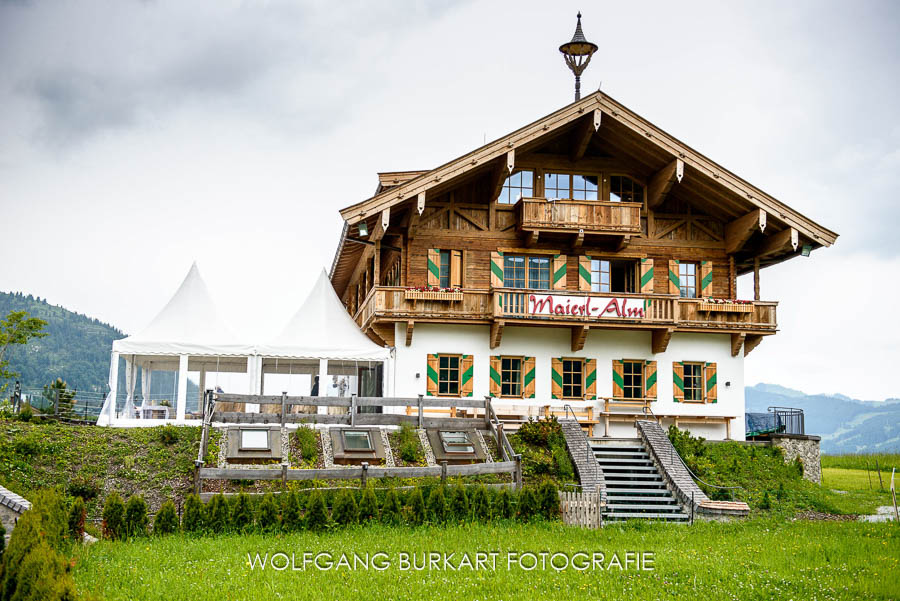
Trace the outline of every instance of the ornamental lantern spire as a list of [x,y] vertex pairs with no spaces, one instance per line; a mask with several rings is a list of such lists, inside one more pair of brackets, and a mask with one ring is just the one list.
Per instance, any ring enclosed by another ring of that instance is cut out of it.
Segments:
[[577,24],[572,40],[559,46],[559,50],[563,55],[566,63],[575,76],[575,101],[580,100],[580,77],[582,73],[588,65],[592,56],[598,49],[597,45],[587,40],[583,33],[581,23],[581,12],[577,13]]

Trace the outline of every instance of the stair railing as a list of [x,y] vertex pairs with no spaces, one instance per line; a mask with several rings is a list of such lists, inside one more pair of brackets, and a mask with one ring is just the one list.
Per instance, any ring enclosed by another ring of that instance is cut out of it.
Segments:
[[[587,449],[591,452],[590,439],[581,426],[573,409],[569,404],[564,404],[564,419],[568,420],[571,413],[571,420],[578,425],[578,430],[581,434],[584,443]],[[595,480],[600,480],[599,474],[601,470],[597,461],[588,462],[594,472]]]
[[[690,469],[676,450],[670,440],[670,443],[667,449],[668,461],[669,466],[675,465],[674,458],[677,458],[681,464],[694,480],[710,488],[721,490],[728,490],[732,501],[734,501],[735,495],[734,491],[738,489],[745,490],[740,486],[720,486],[709,483],[703,480]],[[651,408],[646,404],[642,411],[646,415],[648,415],[659,423]],[[693,511],[693,493],[692,495],[692,513]]]

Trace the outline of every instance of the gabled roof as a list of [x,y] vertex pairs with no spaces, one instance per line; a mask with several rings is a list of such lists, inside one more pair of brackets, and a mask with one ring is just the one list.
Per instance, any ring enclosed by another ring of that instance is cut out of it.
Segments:
[[165,306],[145,329],[134,335],[113,342],[113,350],[123,354],[183,355],[248,355],[253,353],[253,345],[240,343],[222,319],[195,261],[179,288]]
[[698,176],[708,179],[711,185],[719,186],[746,201],[748,211],[757,208],[765,210],[770,216],[783,222],[817,245],[826,246],[833,244],[838,235],[813,221],[709,159],[650,123],[602,92],[598,91],[503,137],[445,164],[389,189],[384,190],[372,197],[341,210],[341,217],[351,225],[376,213],[409,200],[451,178],[455,178],[482,167],[487,163],[506,156],[507,152],[521,148],[584,116],[588,111],[601,110],[604,124],[609,118],[654,146],[661,155],[667,155],[669,160],[681,159],[685,166],[685,179]]
[[270,344],[259,347],[258,352],[261,356],[303,359],[324,359],[370,361],[381,361],[389,356],[389,349],[379,346],[362,333],[337,296],[324,269],[301,307],[277,337]]

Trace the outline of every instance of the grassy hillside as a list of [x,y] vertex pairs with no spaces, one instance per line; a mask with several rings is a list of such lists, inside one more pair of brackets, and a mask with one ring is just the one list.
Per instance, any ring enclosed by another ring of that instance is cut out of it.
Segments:
[[106,393],[112,340],[124,337],[123,333],[114,327],[91,318],[48,303],[44,300],[20,293],[0,293],[0,314],[5,315],[12,311],[26,311],[29,315],[49,322],[44,331],[48,333],[47,337],[31,341],[26,347],[14,347],[8,354],[11,368],[21,374],[19,379],[24,388],[39,388],[59,377],[78,390]]
[[804,410],[806,433],[822,436],[822,452],[831,454],[889,452],[900,452],[900,399],[890,399],[883,402],[854,400],[842,395],[808,395],[801,392],[770,384],[759,384],[746,389],[746,411],[751,412],[766,412],[769,406],[797,407]]

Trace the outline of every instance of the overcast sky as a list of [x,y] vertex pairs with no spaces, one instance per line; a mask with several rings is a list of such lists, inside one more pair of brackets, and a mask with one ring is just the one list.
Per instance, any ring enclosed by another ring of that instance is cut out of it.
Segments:
[[[746,363],[747,383],[772,382],[810,392],[837,392],[870,400],[900,395],[890,375],[900,361],[898,338],[900,179],[900,3],[894,2],[475,2],[140,2],[116,1],[42,2],[0,0],[0,290],[28,292],[135,333],[145,326],[173,293],[195,259],[233,329],[258,341],[276,333],[300,304],[318,272],[331,263],[341,227],[338,209],[372,196],[378,171],[432,168],[570,103],[574,83],[556,48],[572,36],[576,10],[584,11],[584,33],[600,47],[582,81],[587,93],[599,87],[642,116],[841,236],[835,246],[763,271],[762,298],[779,301],[780,334],[764,341]],[[741,279],[740,297],[752,299],[752,282]]]

